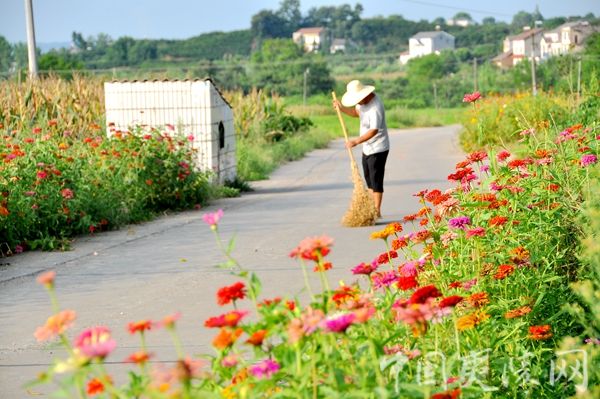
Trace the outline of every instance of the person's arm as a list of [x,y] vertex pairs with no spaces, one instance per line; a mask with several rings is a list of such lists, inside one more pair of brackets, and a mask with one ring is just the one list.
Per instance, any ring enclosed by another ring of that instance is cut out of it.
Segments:
[[367,141],[374,137],[378,132],[378,129],[371,129],[366,132],[366,133],[362,135],[357,138],[351,139],[350,138],[346,144],[346,148],[351,148],[357,145]]
[[354,117],[358,117],[359,115],[355,107],[344,107],[339,100],[337,101],[333,101],[333,106],[338,109],[342,112],[350,116]]

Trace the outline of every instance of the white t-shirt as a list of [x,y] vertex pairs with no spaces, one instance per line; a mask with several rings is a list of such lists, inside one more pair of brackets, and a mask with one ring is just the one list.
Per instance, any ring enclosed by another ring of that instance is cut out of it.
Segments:
[[381,101],[377,95],[375,95],[370,102],[364,105],[356,105],[356,109],[359,115],[360,123],[360,135],[364,134],[370,130],[374,129],[378,129],[378,132],[369,140],[362,144],[362,150],[365,155],[369,155],[389,150],[389,137],[385,117],[385,113],[383,105]]

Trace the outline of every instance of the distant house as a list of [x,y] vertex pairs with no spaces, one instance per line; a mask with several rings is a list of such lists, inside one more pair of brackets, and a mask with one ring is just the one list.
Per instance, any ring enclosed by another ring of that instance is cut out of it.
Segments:
[[446,22],[448,26],[458,26],[465,27],[469,26],[473,24],[473,20],[466,18],[453,18],[446,21]]
[[546,59],[550,57],[565,54],[571,52],[576,52],[582,50],[584,41],[596,30],[592,27],[589,22],[580,20],[566,23],[553,30],[544,33],[540,43],[541,54],[541,59]]
[[326,29],[322,27],[305,27],[307,28],[302,28],[293,33],[292,37],[294,42],[300,46],[307,52],[315,52],[320,50],[326,38]]
[[409,51],[401,54],[400,57],[400,62],[405,65],[409,60],[413,58],[431,54],[438,54],[443,50],[455,48],[455,37],[443,31],[429,31],[427,32],[420,32],[413,36],[409,40]]
[[502,68],[508,68],[516,65],[523,60],[534,57],[536,60],[540,60],[541,54],[541,40],[543,36],[543,30],[538,28],[532,29],[528,27],[525,27],[523,32],[517,35],[506,37],[503,44],[503,53],[492,59],[493,63]]
[[346,40],[344,39],[333,39],[333,40],[330,47],[330,52],[331,54],[342,53],[346,52]]

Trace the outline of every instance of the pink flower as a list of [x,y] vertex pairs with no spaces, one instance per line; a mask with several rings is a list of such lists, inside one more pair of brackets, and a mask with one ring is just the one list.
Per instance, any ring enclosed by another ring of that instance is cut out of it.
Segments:
[[16,245],[15,248],[15,253],[18,254],[24,252],[24,247],[21,245]]
[[290,252],[289,256],[293,258],[300,258],[306,260],[319,261],[320,259],[328,254],[333,243],[333,239],[324,235],[322,236],[308,237],[301,241],[299,245],[295,249]]
[[387,271],[383,272],[380,272],[372,274],[371,277],[373,284],[374,289],[378,289],[383,287],[387,287],[396,281],[398,277],[394,271]]
[[230,368],[231,367],[235,367],[238,363],[239,360],[236,354],[229,354],[222,359],[221,364],[224,367]]
[[99,326],[86,329],[79,335],[75,341],[75,347],[79,349],[85,356],[92,358],[104,358],[116,348],[116,341],[111,338],[110,331],[107,327]]
[[219,209],[215,212],[210,212],[203,215],[203,221],[210,226],[212,230],[216,229],[218,223],[223,216],[223,214],[224,214],[222,209]]
[[485,236],[485,229],[482,227],[476,227],[472,229],[471,229],[466,232],[466,236],[467,238],[475,236],[481,237]]
[[352,273],[356,275],[358,274],[369,275],[375,271],[378,267],[378,265],[376,261],[374,261],[369,265],[363,262],[358,265],[352,269],[351,268]]
[[472,93],[468,93],[464,95],[463,102],[467,102],[472,103],[478,100],[481,96],[480,92],[476,91]]
[[38,171],[37,174],[38,179],[42,179],[46,178],[48,174],[46,173],[48,172],[42,171]]
[[582,156],[580,162],[582,167],[586,167],[597,162],[597,158],[596,155],[592,154],[586,154]]
[[466,290],[470,290],[473,286],[477,284],[477,278],[473,278],[472,280],[469,280],[463,283],[462,284],[462,288]]
[[355,321],[356,317],[355,313],[346,313],[338,315],[325,319],[322,323],[322,328],[330,332],[345,332],[349,327]]
[[457,217],[449,220],[449,226],[452,228],[465,230],[467,225],[468,225],[472,222],[468,216],[460,216],[462,217]]
[[406,277],[407,276],[416,276],[417,274],[417,263],[414,261],[410,261],[406,263],[402,265],[401,265],[399,270],[401,275]]
[[64,199],[70,199],[74,198],[74,194],[72,190],[68,188],[65,188],[61,190],[61,194]]
[[262,361],[249,367],[249,372],[255,377],[259,379],[266,378],[270,378],[274,374],[278,372],[281,366],[274,360],[266,359]]

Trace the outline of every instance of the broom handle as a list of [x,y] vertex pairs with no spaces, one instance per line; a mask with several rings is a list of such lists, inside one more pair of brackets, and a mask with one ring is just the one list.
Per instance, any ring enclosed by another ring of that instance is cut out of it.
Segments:
[[[350,141],[349,140],[346,126],[343,117],[339,108],[340,107],[336,107],[338,118],[342,128],[346,143]],[[355,162],[352,152],[350,148],[347,148],[351,161],[354,166]],[[337,102],[337,99],[336,94],[333,90],[332,94],[333,100]]]

